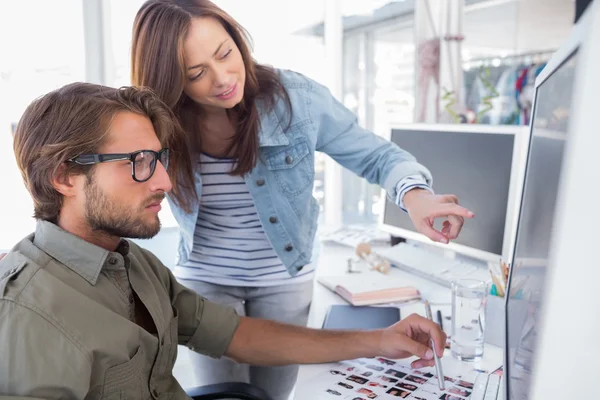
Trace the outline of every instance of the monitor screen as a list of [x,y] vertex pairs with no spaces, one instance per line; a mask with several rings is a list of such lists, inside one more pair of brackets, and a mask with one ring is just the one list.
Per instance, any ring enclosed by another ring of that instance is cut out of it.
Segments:
[[[460,204],[474,212],[476,217],[466,223],[458,238],[452,242],[499,256],[502,254],[513,159],[513,148],[515,141],[515,133],[507,129],[506,133],[491,133],[464,131],[459,128],[455,131],[438,131],[401,129],[392,131],[392,141],[415,156],[419,162],[427,167],[432,173],[434,191],[439,194],[454,194],[458,196]],[[411,231],[416,231],[408,215],[387,199],[382,224]],[[436,229],[441,229],[441,221],[436,221]]]
[[507,373],[509,399],[514,400],[527,399],[530,389],[533,365],[544,295],[544,283],[547,272],[548,259],[564,150],[566,142],[572,93],[576,55],[574,53],[538,87],[534,109],[531,141],[522,197],[521,209],[517,231],[514,257],[509,286],[510,293],[507,304]]

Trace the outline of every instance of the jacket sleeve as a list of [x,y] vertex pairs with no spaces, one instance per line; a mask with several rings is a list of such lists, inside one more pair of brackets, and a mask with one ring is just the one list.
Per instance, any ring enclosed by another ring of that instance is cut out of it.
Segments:
[[390,142],[359,126],[355,115],[336,99],[332,95],[328,89],[312,80],[312,87],[309,104],[311,118],[316,127],[316,150],[326,153],[343,166],[372,183],[378,184],[386,190],[392,201],[396,201],[398,183],[405,177],[419,175],[430,185],[432,178],[430,173],[425,167],[418,163],[412,155]]
[[91,360],[89,355],[52,323],[34,310],[8,300],[0,300],[0,369],[0,393],[11,399],[27,398],[58,399],[83,399],[89,391],[91,372]]

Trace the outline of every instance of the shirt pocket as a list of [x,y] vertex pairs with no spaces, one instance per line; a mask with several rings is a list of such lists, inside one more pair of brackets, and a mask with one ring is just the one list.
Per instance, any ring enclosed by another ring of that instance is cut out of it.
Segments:
[[144,357],[143,347],[140,346],[132,358],[125,362],[111,367],[106,370],[103,388],[103,394],[102,399],[112,400],[142,398],[143,396],[143,385],[142,380]]
[[266,160],[267,167],[273,174],[283,192],[290,195],[297,195],[303,192],[308,188],[311,187],[314,180],[314,161],[306,141],[301,141],[291,144],[279,151],[268,154]]

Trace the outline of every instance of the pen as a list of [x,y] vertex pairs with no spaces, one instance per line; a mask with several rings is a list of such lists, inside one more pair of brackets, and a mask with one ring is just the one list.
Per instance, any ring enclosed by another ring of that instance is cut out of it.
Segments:
[[[433,338],[430,339],[433,353],[435,367],[439,385],[439,390],[445,390],[444,377],[440,360],[437,354]],[[426,317],[433,322],[431,308],[429,302],[425,300]]]
[[437,312],[437,316],[441,330],[443,331],[444,330],[443,325],[442,319],[443,321],[442,315],[440,310],[438,308]]

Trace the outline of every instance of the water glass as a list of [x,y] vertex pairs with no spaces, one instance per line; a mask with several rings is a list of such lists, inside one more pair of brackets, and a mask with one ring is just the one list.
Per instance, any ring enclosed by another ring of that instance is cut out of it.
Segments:
[[473,279],[460,279],[452,283],[452,313],[451,336],[451,352],[452,356],[461,361],[475,361],[479,360],[483,357],[484,343],[484,307],[487,291],[487,287],[485,282]]

